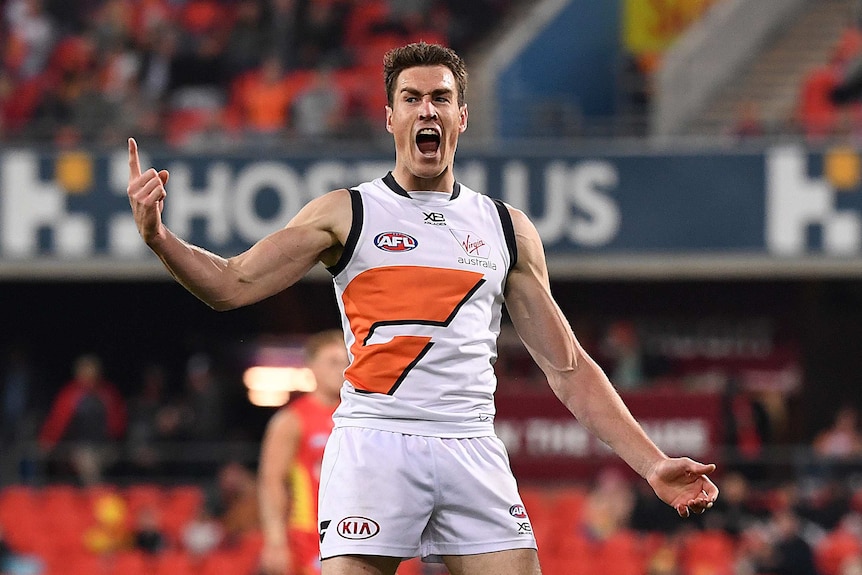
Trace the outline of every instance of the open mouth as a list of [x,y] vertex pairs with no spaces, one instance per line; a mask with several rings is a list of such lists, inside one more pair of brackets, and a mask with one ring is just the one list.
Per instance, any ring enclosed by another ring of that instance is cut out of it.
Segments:
[[435,154],[439,148],[441,139],[439,134],[435,129],[427,128],[419,131],[416,136],[416,144],[421,153],[428,155]]

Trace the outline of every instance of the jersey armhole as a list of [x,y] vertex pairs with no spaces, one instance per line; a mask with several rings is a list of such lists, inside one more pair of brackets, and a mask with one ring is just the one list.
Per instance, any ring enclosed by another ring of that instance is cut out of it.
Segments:
[[364,215],[361,195],[358,189],[350,188],[349,191],[351,200],[352,214],[352,220],[350,230],[343,250],[339,260],[332,266],[325,269],[334,277],[343,271],[351,259],[355,251],[361,231]]
[[510,261],[509,270],[511,271],[517,263],[518,253],[514,227],[510,213],[505,203],[498,199],[492,198],[498,212],[504,236],[509,253]]

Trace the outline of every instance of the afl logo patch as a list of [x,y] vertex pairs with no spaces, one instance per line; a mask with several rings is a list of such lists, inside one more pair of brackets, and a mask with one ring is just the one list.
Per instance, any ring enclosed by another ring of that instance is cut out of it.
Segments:
[[515,504],[510,507],[509,512],[513,517],[522,519],[527,517],[526,511],[524,506],[519,504]]
[[368,539],[378,534],[380,529],[378,523],[371,519],[359,516],[350,516],[343,519],[338,523],[337,532],[341,537],[348,539],[357,540]]
[[399,252],[410,251],[418,246],[418,241],[410,235],[399,232],[385,232],[377,235],[374,239],[375,246],[379,249],[390,252]]

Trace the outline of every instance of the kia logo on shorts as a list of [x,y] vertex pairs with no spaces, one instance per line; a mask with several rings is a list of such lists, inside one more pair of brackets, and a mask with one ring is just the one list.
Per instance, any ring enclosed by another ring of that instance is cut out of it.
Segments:
[[380,529],[378,523],[371,519],[359,516],[350,516],[343,519],[338,523],[337,532],[343,538],[355,540],[368,539],[376,535]]
[[515,504],[510,507],[509,512],[513,517],[520,518],[527,518],[526,510],[524,506],[520,504]]
[[410,235],[399,232],[385,232],[377,235],[374,240],[375,246],[382,250],[392,252],[399,252],[410,251],[418,246],[418,241]]

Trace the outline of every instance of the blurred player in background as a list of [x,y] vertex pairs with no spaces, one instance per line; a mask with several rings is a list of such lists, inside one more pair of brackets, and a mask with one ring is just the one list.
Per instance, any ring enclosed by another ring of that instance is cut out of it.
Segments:
[[388,52],[383,62],[387,99],[385,126],[394,137],[395,167],[386,176],[349,189],[335,190],[311,201],[282,229],[228,260],[185,242],[168,230],[161,218],[169,172],[141,169],[135,140],[129,140],[130,174],[128,193],[140,235],[178,281],[212,308],[224,310],[255,303],[294,284],[320,261],[333,276],[350,362],[322,467],[318,514],[323,575],[394,575],[403,557],[442,560],[453,575],[535,575],[540,573],[535,539],[503,446],[494,431],[495,358],[504,302],[517,332],[557,396],[581,423],[609,446],[651,485],[657,496],[684,517],[711,507],[719,492],[707,475],[716,468],[684,457],[669,458],[651,440],[631,414],[603,371],[581,346],[551,294],[543,246],[537,230],[524,213],[458,183],[453,172],[457,139],[467,129],[466,70],[458,54],[442,46],[416,43]]
[[330,330],[317,333],[309,338],[305,346],[307,365],[313,373],[317,385],[314,391],[301,396],[279,409],[270,419],[263,439],[258,475],[260,518],[264,541],[261,558],[261,575],[314,575],[320,573],[319,545],[317,525],[317,496],[324,448],[333,426],[332,415],[338,403],[348,361],[343,335],[340,330]]

